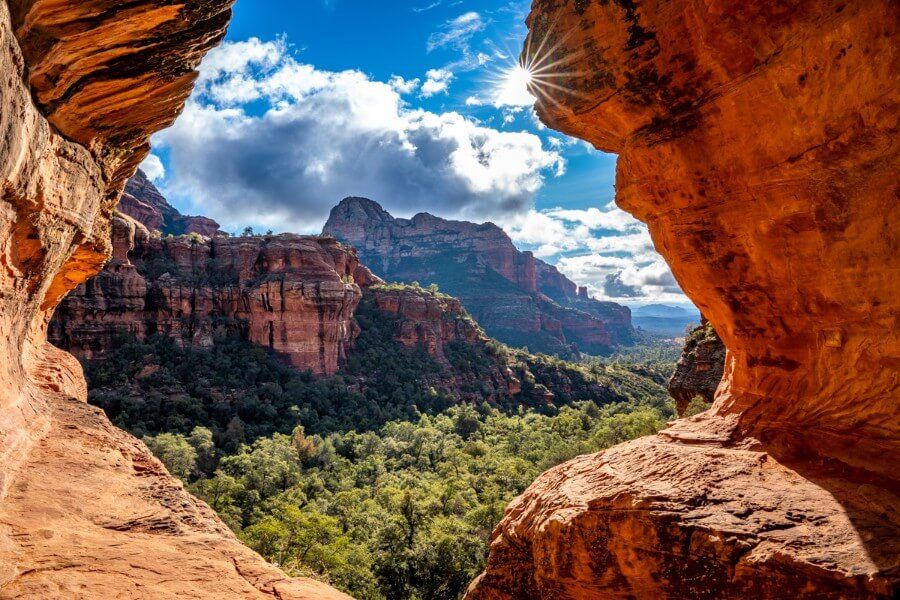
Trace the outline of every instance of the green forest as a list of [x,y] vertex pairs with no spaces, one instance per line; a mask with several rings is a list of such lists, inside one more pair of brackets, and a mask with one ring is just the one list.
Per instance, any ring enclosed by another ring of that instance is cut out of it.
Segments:
[[[143,438],[155,455],[198,496],[210,504],[243,541],[290,574],[312,576],[332,584],[359,599],[455,599],[484,567],[491,532],[502,517],[504,507],[543,471],[570,458],[659,430],[674,413],[663,384],[671,366],[667,352],[651,349],[641,354],[577,363],[511,349],[492,341],[473,344],[454,342],[444,347],[450,366],[440,364],[418,349],[406,348],[395,341],[393,319],[364,300],[357,315],[362,332],[345,367],[333,377],[315,377],[288,367],[269,351],[224,334],[209,348],[191,348],[159,334],[143,341],[123,339],[105,360],[85,363],[91,402],[104,408],[114,422]],[[502,366],[510,368],[521,382],[521,392],[509,397],[484,384],[488,373]]]

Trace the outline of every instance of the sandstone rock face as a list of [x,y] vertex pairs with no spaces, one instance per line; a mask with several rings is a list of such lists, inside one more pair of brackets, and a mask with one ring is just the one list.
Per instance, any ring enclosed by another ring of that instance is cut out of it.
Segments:
[[128,333],[142,339],[153,333],[164,333],[185,344],[207,347],[212,345],[215,333],[234,335],[274,350],[299,369],[330,374],[337,370],[358,331],[352,316],[362,295],[354,277],[367,285],[374,279],[365,267],[361,266],[354,252],[331,239],[283,234],[279,236],[200,239],[188,236],[165,238],[150,235],[142,225],[127,217],[113,217],[113,259],[99,275],[78,287],[61,304],[50,326],[49,341],[81,358],[96,359],[112,348],[119,336]]
[[705,322],[692,331],[688,337],[674,372],[667,384],[668,391],[676,403],[676,413],[681,416],[694,397],[699,396],[709,403],[713,402],[716,390],[723,376],[726,352],[725,347],[715,330],[709,323]]
[[207,237],[214,237],[219,231],[219,224],[214,220],[201,216],[186,216],[170,205],[166,199],[140,169],[128,180],[117,210],[139,222],[151,231],[158,230],[165,234],[179,235],[195,233]]
[[614,345],[631,343],[633,331],[628,308],[616,304],[577,297],[577,287],[554,267],[534,258],[531,252],[519,252],[505,233],[493,223],[478,224],[446,220],[422,212],[411,219],[396,219],[371,200],[360,198],[347,198],[333,209],[323,232],[357,248],[362,261],[384,279],[407,282],[436,283],[445,291],[461,299],[465,306],[492,337],[516,346],[526,345],[533,351],[567,354],[577,351],[592,353],[607,353]]
[[408,347],[417,346],[424,348],[429,355],[446,365],[447,360],[443,350],[444,344],[454,341],[462,341],[470,344],[487,342],[488,339],[480,328],[471,318],[467,318],[459,300],[453,297],[408,289],[400,290],[382,289],[375,287],[372,291],[376,307],[381,311],[399,316],[396,338],[399,342]]
[[[364,302],[370,302],[379,313],[378,318],[392,323],[392,339],[406,347],[420,349],[437,362],[441,368],[432,387],[456,395],[462,402],[488,402],[502,406],[512,406],[514,402],[528,402],[526,398],[517,397],[522,390],[522,365],[512,365],[507,359],[493,356],[487,350],[492,341],[465,310],[459,300],[448,295],[410,286],[397,286],[373,285],[364,289]],[[469,365],[463,368],[451,361],[448,357],[452,345],[483,358],[478,366]],[[591,397],[599,401],[606,398],[598,393]]]
[[666,256],[681,286],[713,324],[728,349],[724,378],[711,411],[673,423],[666,432],[565,464],[545,474],[511,505],[495,533],[487,572],[469,589],[469,599],[652,597],[693,598],[890,597],[898,591],[897,463],[900,458],[898,302],[898,111],[896,32],[899,5],[886,1],[703,2],[535,0],[524,59],[550,68],[535,79],[539,114],[546,124],[618,153],[617,202],[648,224],[658,250]]
[[68,3],[51,0],[12,0],[0,3],[0,215],[0,597],[7,598],[347,598],[318,582],[290,579],[239,543],[207,506],[188,495],[139,441],[112,427],[102,414],[85,404],[85,382],[76,359],[46,343],[47,323],[60,298],[99,270],[110,251],[109,221],[123,185],[147,152],[147,136],[172,122],[190,91],[200,57],[224,35],[232,3],[88,0]]

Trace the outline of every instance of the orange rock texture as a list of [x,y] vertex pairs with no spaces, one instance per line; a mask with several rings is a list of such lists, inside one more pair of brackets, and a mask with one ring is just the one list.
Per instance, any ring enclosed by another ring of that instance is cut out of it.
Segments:
[[0,243],[0,598],[347,598],[319,582],[290,579],[240,544],[207,506],[191,497],[138,440],[112,427],[101,412],[85,404],[85,383],[77,360],[45,342],[48,320],[61,297],[101,269],[110,249],[109,220],[123,185],[146,153],[148,135],[173,121],[190,91],[200,57],[224,35],[231,2],[149,0],[123,3],[111,0],[10,0],[0,3]]
[[713,324],[728,348],[724,378],[711,411],[673,424],[663,433],[569,462],[544,474],[510,507],[494,535],[487,571],[469,588],[468,599],[669,597],[674,598],[889,598],[898,590],[898,463],[900,456],[898,301],[900,286],[898,171],[897,3],[888,1],[800,0],[789,1],[535,0],[528,22],[531,31],[522,57],[534,68],[539,117],[548,125],[618,154],[617,203],[648,224],[657,248],[668,260],[681,286]]
[[195,236],[159,237],[129,217],[117,215],[112,220],[113,257],[100,274],[78,287],[62,302],[49,326],[49,341],[81,358],[97,359],[113,348],[119,335],[130,334],[142,339],[156,332],[168,335],[185,345],[211,347],[216,333],[230,334],[271,349],[295,367],[318,374],[332,374],[338,369],[358,332],[353,316],[362,294],[358,282],[366,286],[377,279],[359,262],[354,251],[329,238],[288,234],[262,237],[218,237],[206,239]]

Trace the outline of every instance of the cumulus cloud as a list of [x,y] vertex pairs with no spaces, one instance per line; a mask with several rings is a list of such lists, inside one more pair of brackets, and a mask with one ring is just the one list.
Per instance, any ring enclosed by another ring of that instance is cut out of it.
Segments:
[[597,298],[622,302],[623,301],[685,302],[686,298],[678,285],[667,264],[658,254],[645,253],[635,255],[620,251],[618,256],[599,254],[589,254],[561,257],[557,264],[559,270],[577,282],[588,287],[590,293]]
[[164,166],[160,158],[154,154],[150,154],[141,162],[140,167],[151,182],[159,182],[163,180],[166,174]]
[[574,209],[553,208],[540,211],[532,210],[524,214],[511,216],[504,224],[507,231],[513,240],[521,244],[538,248],[534,251],[540,256],[551,257],[571,250],[589,250],[599,253],[617,251],[643,256],[655,254],[651,240],[645,226],[611,202],[602,208]]
[[620,209],[613,202],[601,208],[573,209],[555,208],[515,215],[502,224],[517,246],[533,250],[537,256],[555,263],[560,270],[578,284],[587,286],[590,294],[596,298],[621,302],[686,302],[685,298],[668,266],[655,249],[647,227]]
[[[592,229],[600,229],[621,232],[633,232],[641,229],[642,225],[634,217],[618,208],[613,201],[602,208],[591,207],[587,209],[570,209],[556,208],[548,210],[547,214],[552,217],[566,222],[582,224]],[[555,143],[550,146],[558,147]]]
[[249,224],[280,230],[310,232],[320,229],[329,211],[343,196],[358,195],[374,198],[400,217],[426,209],[441,215],[482,220],[528,211],[545,178],[564,171],[562,156],[531,133],[496,131],[454,112],[436,113],[408,107],[397,88],[410,85],[407,81],[376,82],[359,71],[329,72],[296,61],[284,39],[266,42],[254,38],[243,42],[228,42],[209,53],[203,64],[195,92],[175,126],[157,135],[154,142],[168,150],[170,170],[164,191],[234,229]]
[[447,93],[454,75],[449,69],[431,69],[426,72],[426,81],[422,84],[420,96],[428,98],[440,93]]
[[397,75],[392,75],[388,82],[391,88],[399,94],[404,95],[412,93],[419,87],[420,79],[416,78],[412,79],[406,79]]

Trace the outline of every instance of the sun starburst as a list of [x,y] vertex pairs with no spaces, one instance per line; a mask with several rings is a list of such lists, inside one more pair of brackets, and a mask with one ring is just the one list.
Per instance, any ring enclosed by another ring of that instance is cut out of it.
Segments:
[[490,89],[489,102],[497,107],[509,107],[515,109],[533,106],[535,103],[548,102],[558,106],[560,95],[567,94],[575,96],[582,96],[579,92],[571,88],[569,84],[571,78],[581,76],[585,72],[572,70],[569,66],[581,57],[581,52],[563,54],[564,46],[571,32],[561,36],[556,34],[553,26],[549,26],[540,38],[531,31],[525,42],[525,47],[517,60],[509,58],[515,55],[507,49],[506,53],[499,55],[507,57],[507,61],[486,78]]

